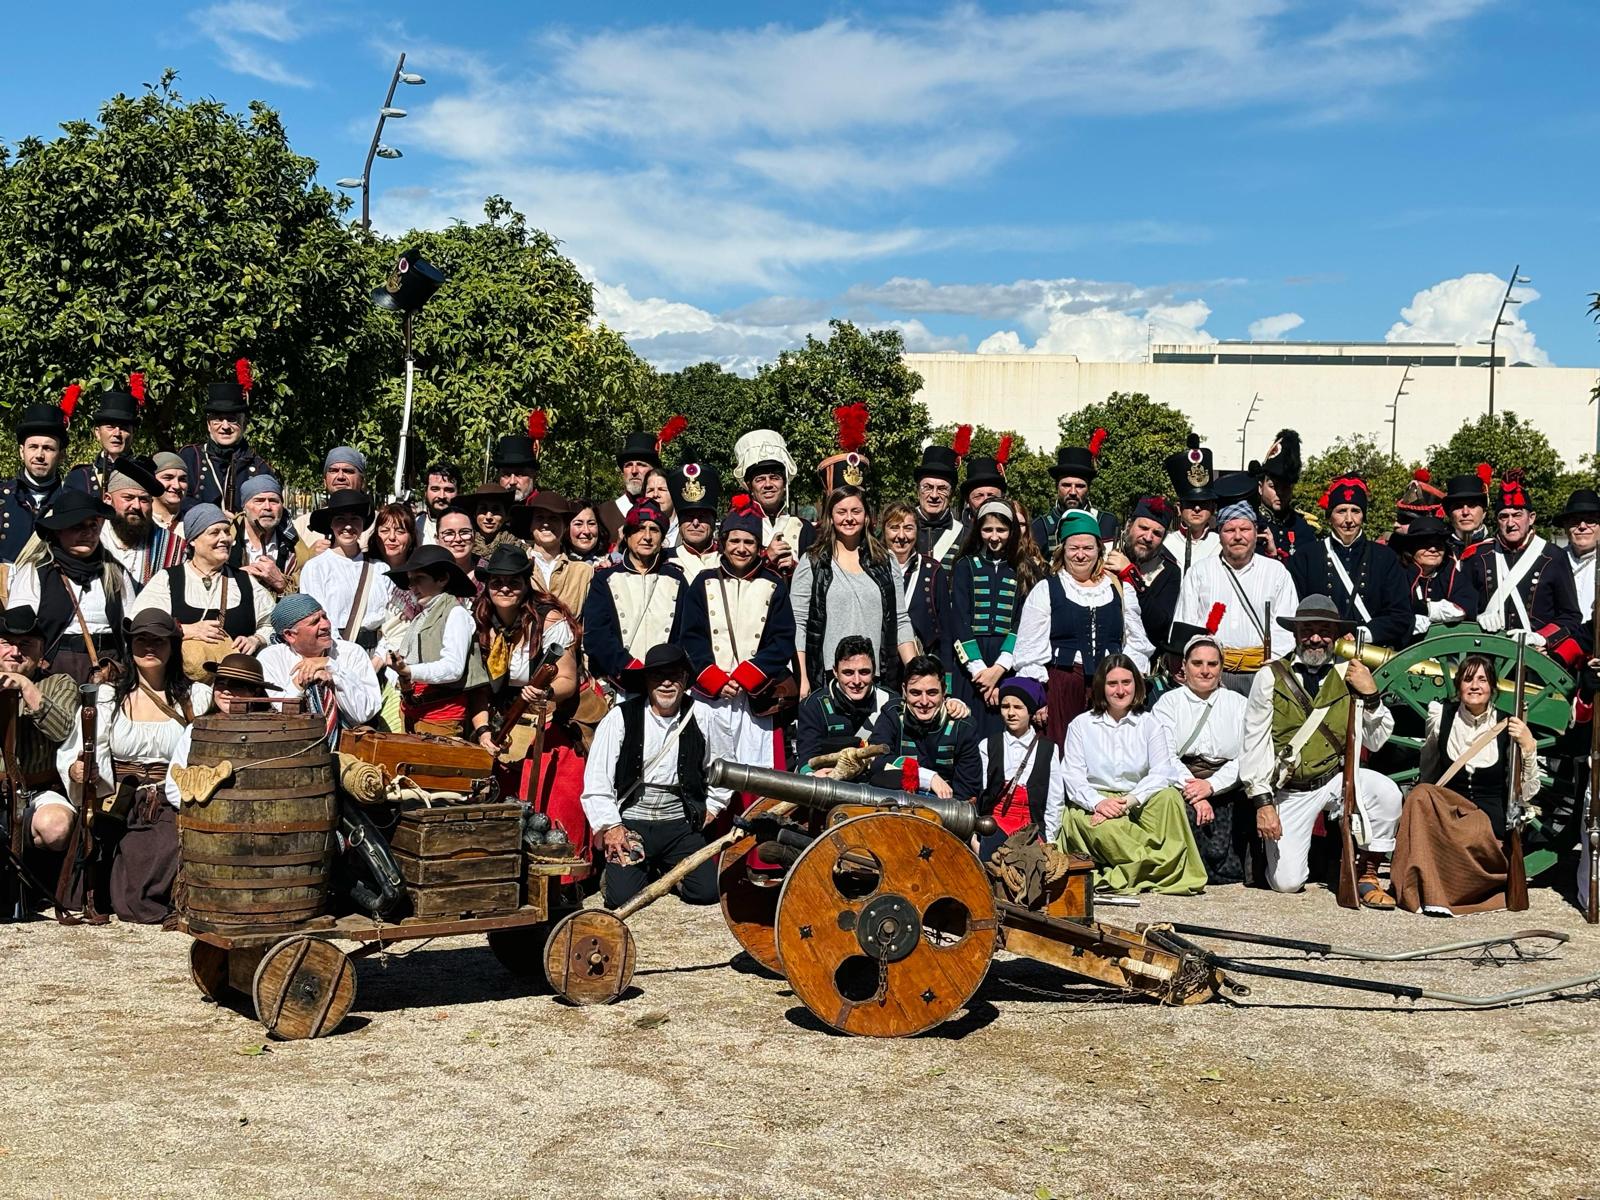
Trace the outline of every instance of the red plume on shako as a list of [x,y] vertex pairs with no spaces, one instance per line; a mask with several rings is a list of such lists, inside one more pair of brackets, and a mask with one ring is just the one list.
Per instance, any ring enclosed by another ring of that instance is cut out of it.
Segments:
[[81,386],[75,383],[67,387],[62,396],[59,406],[66,421],[70,422],[82,392]]
[[657,453],[686,429],[688,424],[686,417],[680,414],[676,414],[671,417],[661,429],[658,434],[656,442]]
[[135,399],[139,407],[143,407],[146,397],[145,381],[142,373],[134,372],[129,375],[128,382],[129,392]]
[[970,450],[973,427],[969,423],[957,426],[950,447],[958,458],[965,458]]

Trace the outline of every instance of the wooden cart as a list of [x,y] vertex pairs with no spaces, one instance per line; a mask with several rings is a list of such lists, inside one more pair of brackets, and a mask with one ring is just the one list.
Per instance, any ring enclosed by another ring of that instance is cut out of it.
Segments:
[[[588,863],[576,859],[527,861],[527,902],[510,911],[451,919],[424,916],[387,924],[363,915],[321,916],[286,932],[250,933],[211,930],[181,918],[177,928],[194,938],[190,950],[191,977],[203,996],[222,1002],[230,990],[249,998],[260,1024],[271,1037],[288,1040],[320,1037],[335,1031],[354,1006],[356,983],[353,960],[372,955],[400,942],[483,933],[497,960],[517,977],[544,983],[546,945],[552,925],[579,907],[560,877],[577,880],[588,875]],[[335,942],[356,942],[355,949],[341,950]]]

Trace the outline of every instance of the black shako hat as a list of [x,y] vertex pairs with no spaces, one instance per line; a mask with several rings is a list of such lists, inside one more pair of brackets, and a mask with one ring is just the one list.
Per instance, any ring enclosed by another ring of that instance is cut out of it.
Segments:
[[675,511],[681,522],[684,512],[699,510],[714,512],[720,511],[721,487],[719,473],[712,464],[699,461],[689,461],[668,473],[668,483]]
[[1201,446],[1199,435],[1191,432],[1188,436],[1186,448],[1168,455],[1163,464],[1172,484],[1175,495],[1181,504],[1217,500],[1217,493],[1212,489],[1213,469],[1213,454],[1209,448]]

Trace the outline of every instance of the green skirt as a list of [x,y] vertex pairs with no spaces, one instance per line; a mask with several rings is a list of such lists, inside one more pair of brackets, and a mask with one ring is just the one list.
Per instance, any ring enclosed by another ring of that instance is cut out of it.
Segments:
[[1208,877],[1189,822],[1182,793],[1174,787],[1157,792],[1137,812],[1091,825],[1093,814],[1069,802],[1056,843],[1062,850],[1090,857],[1096,862],[1096,889],[1120,893],[1155,892],[1190,896],[1203,891]]

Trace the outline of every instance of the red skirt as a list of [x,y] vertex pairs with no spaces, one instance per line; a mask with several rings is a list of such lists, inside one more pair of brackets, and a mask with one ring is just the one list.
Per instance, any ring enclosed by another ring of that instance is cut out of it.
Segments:
[[1086,679],[1081,667],[1061,668],[1051,665],[1048,669],[1047,695],[1048,713],[1046,725],[1047,737],[1059,748],[1063,748],[1068,725],[1088,708]]

